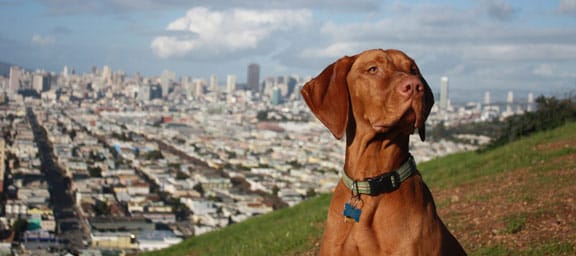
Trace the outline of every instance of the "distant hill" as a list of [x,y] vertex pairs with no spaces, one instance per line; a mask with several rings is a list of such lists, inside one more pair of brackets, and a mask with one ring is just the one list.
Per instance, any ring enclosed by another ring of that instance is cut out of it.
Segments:
[[9,75],[10,66],[12,66],[13,65],[8,63],[2,62],[0,62],[0,76],[8,77]]
[[0,61],[0,76],[9,77],[10,69],[11,66],[17,66],[27,71],[27,72],[31,72],[32,70],[21,66],[19,65]]
[[[576,135],[576,121],[550,131],[542,132],[484,152],[467,152],[455,154],[419,164],[419,169],[434,195],[439,214],[449,228],[471,255],[576,255],[576,208],[574,204],[576,192]],[[188,239],[179,244],[164,250],[147,253],[143,255],[317,255],[331,195],[322,195],[293,207],[284,209],[250,219],[244,222],[232,225],[224,229]]]

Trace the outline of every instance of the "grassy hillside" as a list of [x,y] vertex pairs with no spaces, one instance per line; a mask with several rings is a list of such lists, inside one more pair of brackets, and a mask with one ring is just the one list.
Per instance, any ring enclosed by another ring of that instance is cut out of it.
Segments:
[[[570,123],[554,130],[541,133],[483,153],[471,152],[456,154],[420,164],[419,168],[434,194],[440,216],[471,255],[574,255],[576,251],[576,160],[576,123]],[[251,219],[218,231],[189,239],[176,246],[147,255],[316,255],[331,195],[323,195],[294,207]]]
[[191,238],[177,245],[161,251],[149,253],[149,255],[261,255],[294,255],[313,247],[317,239],[321,235],[324,221],[326,217],[330,196],[324,195],[306,201],[294,207],[278,211],[265,215],[252,218],[244,222],[230,226],[224,229]]

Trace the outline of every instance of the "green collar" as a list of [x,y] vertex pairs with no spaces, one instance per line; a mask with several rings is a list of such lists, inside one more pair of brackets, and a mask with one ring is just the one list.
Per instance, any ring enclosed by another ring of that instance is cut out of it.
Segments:
[[399,188],[401,183],[416,172],[416,165],[413,157],[410,154],[405,163],[397,169],[391,172],[374,177],[365,179],[364,181],[356,181],[351,178],[343,170],[342,178],[345,185],[351,190],[354,195],[362,194],[366,194],[374,196],[383,193],[391,192]]

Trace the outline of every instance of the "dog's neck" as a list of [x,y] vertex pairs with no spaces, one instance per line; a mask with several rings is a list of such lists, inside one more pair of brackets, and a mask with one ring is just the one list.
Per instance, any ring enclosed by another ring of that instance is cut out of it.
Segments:
[[349,129],[346,139],[347,142],[344,168],[348,176],[355,180],[362,180],[390,172],[398,168],[408,159],[409,153],[409,135],[402,133],[397,129],[393,129],[386,133],[376,133],[372,128],[364,128],[359,127],[357,128]]

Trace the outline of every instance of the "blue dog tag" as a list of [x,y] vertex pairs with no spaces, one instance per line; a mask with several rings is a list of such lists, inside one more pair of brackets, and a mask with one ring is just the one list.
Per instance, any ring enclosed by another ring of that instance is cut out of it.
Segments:
[[355,219],[354,220],[355,222],[359,222],[361,211],[360,209],[356,208],[348,203],[346,203],[345,206],[343,213],[343,215],[347,218]]

